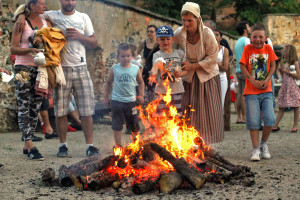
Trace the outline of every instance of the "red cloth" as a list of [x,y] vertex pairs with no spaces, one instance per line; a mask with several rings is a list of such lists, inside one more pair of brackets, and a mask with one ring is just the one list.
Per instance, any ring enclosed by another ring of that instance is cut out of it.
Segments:
[[231,102],[236,102],[236,95],[235,91],[231,90],[230,93],[231,91]]

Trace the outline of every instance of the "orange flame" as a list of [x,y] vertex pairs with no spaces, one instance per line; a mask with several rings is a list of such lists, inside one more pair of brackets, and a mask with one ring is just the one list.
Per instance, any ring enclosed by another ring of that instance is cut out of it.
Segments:
[[[135,182],[139,182],[143,180],[152,180],[157,179],[162,172],[169,172],[174,170],[171,164],[166,161],[164,161],[157,155],[154,160],[144,164],[143,167],[136,167],[132,160],[134,158],[143,163],[142,153],[144,144],[150,141],[158,144],[166,149],[178,158],[183,158],[192,164],[204,158],[204,152],[200,149],[208,149],[209,147],[205,145],[204,141],[199,137],[199,133],[187,123],[188,121],[185,116],[180,116],[177,111],[176,107],[171,104],[171,94],[172,90],[169,86],[169,81],[167,80],[163,83],[167,91],[166,95],[159,94],[165,103],[167,108],[162,114],[157,117],[157,110],[160,100],[157,99],[148,104],[144,109],[140,106],[137,107],[140,113],[141,120],[145,128],[145,132],[141,135],[137,135],[129,145],[125,148],[118,146],[114,148],[114,155],[118,155],[120,159],[116,161],[114,166],[111,166],[105,171],[113,175],[117,174],[120,178],[131,177],[135,177]],[[198,140],[195,144],[195,137]],[[209,171],[212,172],[213,168]],[[191,109],[189,110],[193,111],[195,110]]]

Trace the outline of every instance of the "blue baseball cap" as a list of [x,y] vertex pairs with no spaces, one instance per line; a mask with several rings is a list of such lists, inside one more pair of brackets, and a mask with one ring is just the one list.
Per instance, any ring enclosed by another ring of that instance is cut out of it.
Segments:
[[161,26],[157,29],[156,33],[156,37],[170,37],[174,36],[172,28],[170,26],[164,25],[166,26]]

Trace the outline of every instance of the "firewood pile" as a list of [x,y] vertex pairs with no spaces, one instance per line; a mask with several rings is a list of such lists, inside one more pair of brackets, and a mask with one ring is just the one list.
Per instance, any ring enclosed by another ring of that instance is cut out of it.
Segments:
[[[163,147],[158,144],[150,142],[141,146],[138,152],[132,153],[130,149],[125,148],[126,155],[131,155],[127,157],[117,155],[112,155],[103,159],[97,155],[83,160],[68,167],[63,164],[58,171],[58,177],[55,176],[55,172],[51,167],[42,172],[42,180],[46,185],[51,186],[58,184],[63,187],[69,187],[75,184],[76,190],[91,190],[95,191],[107,187],[112,187],[117,190],[131,190],[136,194],[140,194],[159,189],[160,192],[168,194],[175,190],[184,186],[189,185],[195,189],[200,189],[203,184],[207,181],[222,184],[226,183],[233,180],[239,180],[242,185],[249,186],[254,185],[254,175],[249,168],[245,166],[235,165],[228,161],[219,154],[210,148],[205,148],[200,142],[196,148],[194,147],[190,150],[195,152],[202,151],[203,155],[202,159],[193,157],[183,158],[179,158],[174,155]],[[168,167],[161,167],[161,161],[167,163]],[[127,169],[124,171],[121,169]]]

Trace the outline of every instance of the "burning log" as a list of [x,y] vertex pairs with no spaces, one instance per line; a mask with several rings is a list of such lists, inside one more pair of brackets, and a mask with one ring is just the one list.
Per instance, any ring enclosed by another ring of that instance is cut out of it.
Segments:
[[177,159],[168,151],[162,147],[157,144],[153,143],[150,143],[151,148],[160,155],[160,157],[172,164],[172,165],[178,173],[182,175],[195,189],[198,189],[205,183],[206,177],[200,173],[197,169],[190,167],[193,165],[189,165],[184,159]]
[[112,174],[96,171],[98,172],[95,172],[89,176],[78,176],[77,178],[82,184],[84,189],[87,190],[98,190],[105,187],[111,186],[115,181],[119,180],[119,178],[118,174]]
[[73,179],[74,179],[78,176],[86,176],[91,174],[96,171],[99,171],[106,168],[111,165],[113,165],[116,160],[118,159],[118,156],[109,156],[102,160],[101,160],[100,156],[96,155],[82,161],[74,164],[68,167],[64,165],[61,166],[59,170],[59,182],[62,186],[67,187],[71,186],[74,182]]
[[156,189],[157,187],[157,182],[155,181],[150,180],[143,182],[139,183],[135,183],[133,186],[133,192],[136,194],[142,194]]
[[142,156],[144,161],[149,162],[154,160],[155,158],[155,152],[153,151],[152,150],[150,145],[148,144],[146,145],[144,145],[144,147],[142,151],[141,152]]
[[170,173],[164,174],[160,176],[158,183],[159,183],[160,192],[162,192],[166,194],[168,194],[179,187],[182,184],[183,180],[182,176],[178,173],[176,172],[172,172]]

